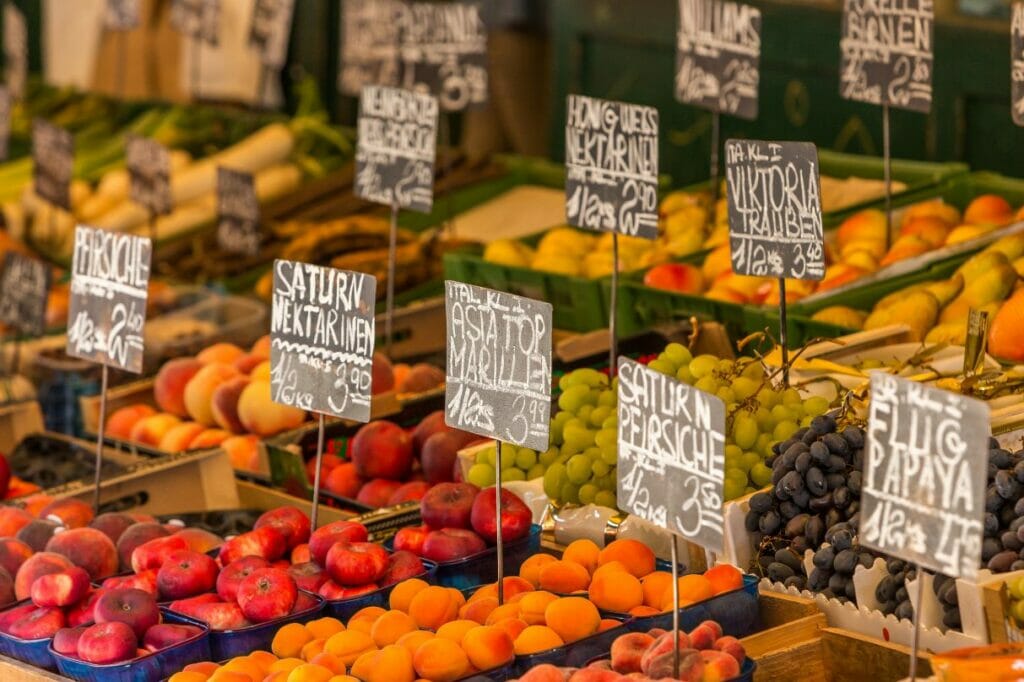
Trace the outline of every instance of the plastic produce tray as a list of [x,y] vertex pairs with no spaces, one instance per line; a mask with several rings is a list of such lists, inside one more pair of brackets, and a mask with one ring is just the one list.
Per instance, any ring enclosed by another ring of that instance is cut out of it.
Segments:
[[584,667],[590,661],[599,657],[606,657],[615,639],[622,634],[628,632],[629,621],[624,620],[621,627],[613,627],[568,644],[548,650],[522,656],[517,656],[514,663],[517,673],[521,676],[533,667],[543,664],[552,664],[557,666],[576,667]]
[[[331,600],[326,601],[325,611],[331,616],[345,622],[358,611],[369,606],[380,606],[387,609],[390,595],[398,583],[396,583],[349,599]],[[421,559],[426,569],[423,573],[409,577],[424,580],[429,583],[433,583],[437,568],[437,563],[425,559]]]
[[[689,631],[705,620],[715,620],[722,626],[723,634],[741,638],[757,631],[760,626],[758,585],[760,579],[752,575],[744,575],[743,587],[713,597],[698,603],[679,609],[679,620],[680,628]],[[671,611],[650,616],[632,618],[627,623],[628,630],[645,632],[653,628],[672,630],[672,616]]]

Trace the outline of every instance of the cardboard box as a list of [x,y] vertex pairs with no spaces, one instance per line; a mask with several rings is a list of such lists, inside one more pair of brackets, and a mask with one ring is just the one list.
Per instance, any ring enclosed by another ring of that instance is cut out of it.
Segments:
[[0,453],[9,453],[25,436],[45,430],[41,409],[37,401],[29,401],[7,405],[0,407]]

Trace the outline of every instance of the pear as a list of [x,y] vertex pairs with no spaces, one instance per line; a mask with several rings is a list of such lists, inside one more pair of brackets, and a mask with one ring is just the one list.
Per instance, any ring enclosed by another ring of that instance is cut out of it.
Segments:
[[926,290],[927,284],[916,284],[905,288],[900,289],[885,296],[875,303],[873,310],[877,310],[889,307],[913,293],[919,291]]
[[1001,263],[1008,263],[1009,261],[1005,254],[997,251],[982,251],[966,261],[958,268],[956,272],[962,275],[965,283],[969,283],[978,276]]
[[532,249],[517,240],[505,239],[500,239],[492,242],[485,247],[483,257],[485,261],[512,267],[528,267],[534,256]]
[[929,283],[923,287],[935,296],[940,306],[945,306],[957,296],[963,288],[964,282],[963,275],[959,273],[955,273],[952,277],[946,280],[942,280]]
[[939,305],[935,295],[922,289],[910,293],[890,305],[882,307],[876,306],[875,310],[869,315],[864,325],[864,330],[869,330],[897,324],[907,324],[910,329],[908,335],[909,341],[920,341],[924,339],[927,333],[935,324],[939,310]]
[[997,263],[989,270],[968,281],[959,295],[944,308],[939,318],[940,322],[951,322],[957,320],[966,320],[971,308],[981,308],[987,304],[1004,300],[1012,290],[1018,274],[1006,260],[1005,256],[1000,253],[1002,261]]
[[1008,260],[1013,261],[1024,256],[1024,232],[1005,236],[994,242],[985,249],[984,252],[999,252],[1004,254]]
[[811,319],[822,322],[852,329],[862,329],[867,317],[866,313],[859,311],[847,306],[838,305],[824,308],[813,314]]

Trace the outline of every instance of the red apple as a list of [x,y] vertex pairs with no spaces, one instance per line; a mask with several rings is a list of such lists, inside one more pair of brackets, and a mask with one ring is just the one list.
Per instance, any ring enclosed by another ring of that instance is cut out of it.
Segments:
[[159,595],[157,580],[158,571],[154,570],[148,570],[137,574],[133,574],[122,576],[117,576],[106,579],[102,584],[103,589],[132,588],[142,590],[156,597]]
[[439,562],[457,560],[477,553],[486,549],[486,544],[477,534],[470,530],[459,528],[445,528],[432,531],[427,535],[423,545],[423,556],[428,559]]
[[285,572],[277,569],[267,568],[258,570],[243,580],[238,590],[238,603],[245,617],[252,622],[259,623],[283,617],[291,613],[297,598],[297,588],[294,579]]
[[287,550],[285,537],[278,529],[271,526],[264,526],[237,536],[225,542],[220,551],[219,558],[222,565],[227,565],[238,559],[249,556],[256,556],[270,561],[274,561],[284,556]]
[[293,506],[283,506],[265,512],[259,517],[254,525],[255,530],[267,526],[277,529],[284,536],[288,552],[295,547],[308,541],[310,534],[310,520],[306,513]]
[[392,585],[407,579],[424,575],[426,569],[419,557],[411,552],[407,551],[397,551],[389,556],[387,569],[377,582],[384,586]]
[[432,485],[425,481],[411,481],[402,485],[390,497],[387,502],[387,506],[397,505],[406,502],[419,502]]
[[321,566],[326,566],[327,555],[332,545],[339,541],[356,542],[365,542],[368,538],[366,527],[356,521],[335,521],[319,528],[312,533],[309,544],[309,548],[311,559]]
[[6,632],[12,636],[20,639],[31,640],[50,638],[66,625],[64,613],[60,608],[52,607],[41,607],[33,610],[20,618],[9,623]]
[[222,600],[230,602],[237,602],[237,594],[242,581],[258,570],[270,567],[268,562],[261,557],[249,556],[233,561],[222,569],[216,579],[216,592]]
[[287,570],[296,582],[297,587],[302,590],[306,590],[315,593],[319,588],[328,578],[326,572],[315,562],[310,561],[291,565]]
[[188,551],[188,546],[185,540],[175,535],[163,537],[158,537],[143,543],[135,548],[131,555],[131,567],[135,573],[141,573],[148,570],[159,570],[166,558],[176,551]]
[[31,584],[30,595],[33,602],[40,607],[62,607],[74,605],[82,600],[90,590],[90,577],[87,571],[76,566],[59,572],[45,575],[38,578]]
[[77,647],[78,656],[85,661],[97,664],[108,664],[131,660],[137,656],[138,636],[132,627],[122,622],[112,621],[89,626],[79,637]]
[[425,526],[419,526],[417,527],[405,527],[398,530],[394,537],[394,548],[396,552],[405,550],[422,557],[423,544],[430,529]]
[[328,553],[326,561],[326,570],[331,579],[340,585],[348,587],[359,586],[372,582],[376,582],[386,571],[388,564],[388,553],[379,545],[367,542],[355,542],[351,543],[336,543]]
[[82,634],[87,628],[86,626],[78,626],[76,627],[65,627],[55,633],[52,645],[54,650],[61,654],[78,657],[78,642]]
[[202,629],[193,625],[181,624],[167,624],[154,625],[146,633],[143,639],[143,647],[150,652],[155,652],[181,643],[202,634]]
[[170,554],[157,573],[157,588],[162,600],[173,600],[185,598],[212,590],[218,578],[218,567],[214,559],[208,555],[186,550],[180,550]]
[[643,280],[645,285],[652,288],[691,294],[701,294],[704,289],[703,275],[700,269],[693,265],[685,263],[664,263],[651,267],[645,275]]
[[[532,512],[518,496],[506,489],[501,490],[501,525],[503,542],[510,542],[526,536],[529,532],[532,522]],[[496,543],[497,523],[495,488],[489,487],[478,494],[472,506],[471,522],[474,530],[486,541],[491,544]]]
[[411,470],[413,459],[413,450],[412,439],[406,431],[394,423],[384,420],[378,420],[369,423],[360,428],[351,441],[351,458],[355,465],[360,476],[365,479],[382,478],[394,480],[403,480]]
[[445,528],[469,528],[473,502],[480,488],[468,483],[439,483],[430,489],[421,500],[421,518],[424,524],[434,529]]
[[161,621],[161,615],[155,598],[146,591],[130,589],[115,589],[103,592],[94,606],[94,618],[97,623],[121,622],[131,627],[137,638],[141,638],[149,628]]

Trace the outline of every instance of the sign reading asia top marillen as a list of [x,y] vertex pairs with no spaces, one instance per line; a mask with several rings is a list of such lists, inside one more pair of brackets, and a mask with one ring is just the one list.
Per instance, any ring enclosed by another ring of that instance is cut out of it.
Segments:
[[658,233],[658,112],[655,108],[570,94],[568,98],[566,133],[566,213],[569,224],[577,227],[655,239]]
[[143,331],[145,323],[152,250],[151,239],[79,225],[74,234],[66,351],[68,355],[136,373],[142,372],[144,345]]
[[551,393],[552,306],[547,303],[454,281],[446,281],[447,351],[446,424],[462,430],[541,451],[548,449]]
[[369,422],[371,410],[372,367],[375,339],[376,279],[370,275],[279,259],[274,262],[271,333],[271,394],[273,401],[307,410],[362,422]]
[[818,161],[816,147],[810,142],[772,142],[749,140],[728,140],[725,147],[729,224],[732,268],[737,274],[818,281],[823,278],[825,269]]
[[679,0],[679,28],[677,36],[676,99],[682,103],[696,105],[715,112],[728,114],[750,120],[757,118],[758,106],[759,66],[761,46],[761,12],[751,5],[721,0]]
[[861,544],[952,577],[975,578],[981,561],[987,475],[987,442],[990,432],[988,407],[981,401],[876,371],[871,373],[871,395],[864,474],[861,497],[859,537]]
[[618,364],[618,479],[617,501],[622,509],[684,537],[711,551],[721,552],[723,548],[724,515],[722,509],[724,496],[725,405],[719,398],[626,358],[620,358]]
[[901,0],[897,2],[877,2],[873,0],[844,0],[840,49],[840,94],[845,99],[928,113],[932,102],[933,34],[934,13],[932,0]]
[[438,101],[435,97],[390,87],[368,86],[362,92],[359,108],[354,191],[357,196],[366,200],[425,213],[430,212],[433,200],[433,186],[438,116]]

